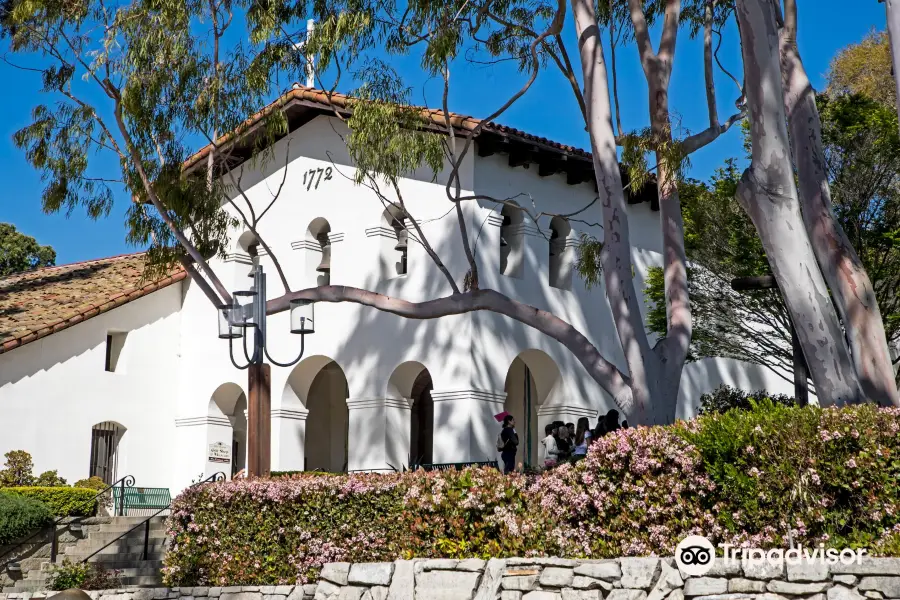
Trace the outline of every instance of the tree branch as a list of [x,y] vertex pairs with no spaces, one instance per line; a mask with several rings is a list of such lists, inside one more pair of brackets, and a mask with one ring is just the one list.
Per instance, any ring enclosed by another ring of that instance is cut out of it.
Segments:
[[704,44],[704,70],[710,129],[715,129],[719,126],[716,98],[716,94],[714,78],[713,65],[712,33],[713,25],[713,13],[716,0],[706,0],[705,5],[703,46]]
[[153,186],[145,170],[140,156],[129,135],[122,112],[121,97],[117,95],[114,98],[114,113],[117,124],[124,141],[134,167],[138,173],[149,199],[173,235],[184,248],[195,262],[211,280],[212,284],[226,304],[232,304],[231,295],[209,266],[206,260],[174,222],[154,191]]
[[680,16],[680,12],[681,4],[680,0],[667,0],[662,34],[661,35],[659,51],[657,56],[665,67],[667,78],[671,71],[675,52]]
[[746,117],[746,112],[743,111],[733,115],[724,123],[720,125],[711,126],[705,130],[690,136],[681,141],[682,150],[685,155],[689,155],[714,141],[723,134],[727,132],[734,124],[739,122]]
[[618,139],[623,135],[623,130],[621,118],[621,113],[618,90],[617,75],[617,70],[615,30],[615,19],[613,13],[613,0],[608,0],[610,13],[610,22],[609,31],[611,54],[611,73],[613,88],[613,94],[615,113],[615,119],[616,125],[615,134]]
[[411,302],[356,288],[344,286],[322,286],[290,293],[267,302],[267,314],[275,314],[288,309],[290,300],[301,299],[330,303],[348,302],[362,305],[410,319],[424,320],[479,311],[488,311],[504,315],[533,328],[559,341],[576,356],[592,378],[600,384],[626,414],[631,414],[631,395],[628,387],[629,381],[618,368],[602,356],[599,351],[587,338],[571,325],[552,314],[512,299],[493,290],[476,290],[418,303]]
[[197,271],[193,263],[188,256],[180,255],[178,259],[192,281],[194,281],[203,292],[212,304],[218,309],[224,308],[225,306],[212,288],[202,275]]
[[650,36],[642,0],[628,0],[629,9],[641,62],[642,66],[647,77],[651,75],[652,64],[655,60],[656,56]]

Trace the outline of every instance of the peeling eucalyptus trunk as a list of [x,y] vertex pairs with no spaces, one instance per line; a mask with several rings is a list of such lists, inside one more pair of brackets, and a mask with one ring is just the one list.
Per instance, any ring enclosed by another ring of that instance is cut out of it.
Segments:
[[[671,165],[672,155],[658,150],[655,154],[658,167],[657,173],[663,245],[663,260],[667,323],[667,335],[658,351],[665,365],[667,384],[678,387],[689,348],[692,332],[692,321],[687,276],[687,261],[684,240],[684,224],[677,183],[677,165]],[[660,64],[650,81],[650,100],[651,126],[658,143],[670,149],[673,143],[668,100],[669,70]]]
[[857,254],[841,225],[835,218],[826,170],[820,119],[813,90],[800,57],[796,41],[796,5],[788,7],[786,2],[786,25],[780,35],[781,65],[784,88],[784,99],[799,184],[799,194],[805,226],[821,270],[844,324],[855,371],[866,399],[885,405],[900,405],[882,318],[872,284]]
[[822,407],[861,401],[859,385],[836,313],[818,265],[801,216],[797,191],[793,176],[787,131],[779,56],[779,41],[773,5],[769,0],[737,0],[736,11],[742,38],[742,51],[746,83],[745,90],[750,114],[752,151],[751,165],[744,173],[737,191],[737,199],[752,220],[759,234],[788,310],[795,326]]
[[607,74],[593,2],[589,0],[570,0],[575,19],[584,84],[584,96],[596,178],[601,199],[604,229],[604,245],[602,259],[604,281],[618,336],[624,352],[629,374],[630,398],[618,398],[617,402],[630,422],[644,424],[669,423],[674,420],[678,385],[669,385],[661,362],[653,351],[645,334],[633,278],[627,207],[618,164],[609,95]]
[[900,117],[900,0],[884,0],[886,5],[886,15],[887,29],[889,34],[890,46],[892,58],[893,74],[895,82],[896,96],[897,100],[896,105],[898,113],[898,117]]

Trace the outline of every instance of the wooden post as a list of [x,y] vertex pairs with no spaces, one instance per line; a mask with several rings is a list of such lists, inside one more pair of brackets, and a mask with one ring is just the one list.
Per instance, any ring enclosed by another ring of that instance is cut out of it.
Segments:
[[248,413],[248,455],[247,474],[252,477],[262,477],[270,475],[271,461],[271,386],[270,365],[263,364],[251,364],[248,370],[249,390]]

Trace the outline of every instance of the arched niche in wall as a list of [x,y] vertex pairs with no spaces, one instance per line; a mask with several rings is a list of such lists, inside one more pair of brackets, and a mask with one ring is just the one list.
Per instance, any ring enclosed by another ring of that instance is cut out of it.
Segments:
[[387,267],[386,274],[387,279],[408,274],[408,247],[409,237],[407,227],[408,223],[404,212],[399,207],[391,205],[382,213],[382,227],[386,228],[389,233],[382,242],[382,256]]
[[259,263],[259,254],[260,246],[258,241],[253,233],[249,231],[244,231],[237,239],[232,254],[228,255],[227,260],[235,265],[234,272],[234,290],[242,290],[249,289],[252,284],[253,270]]
[[553,287],[566,290],[571,290],[575,255],[572,230],[568,220],[562,217],[556,216],[551,220],[550,227],[551,234],[549,242],[549,284]]
[[330,238],[331,227],[328,221],[321,217],[316,217],[309,225],[306,232],[306,267],[309,280],[314,280],[317,286],[325,286],[331,284],[331,261],[332,247]]
[[522,278],[524,270],[524,235],[523,231],[524,219],[524,211],[510,204],[506,204],[501,211],[502,222],[500,228],[500,272],[508,277]]

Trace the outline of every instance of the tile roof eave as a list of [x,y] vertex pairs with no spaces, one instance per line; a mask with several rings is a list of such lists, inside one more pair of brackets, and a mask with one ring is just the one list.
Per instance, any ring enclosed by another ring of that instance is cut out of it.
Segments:
[[[298,85],[280,96],[264,108],[247,118],[240,127],[216,140],[215,144],[207,144],[183,162],[183,169],[188,172],[203,161],[214,147],[221,149],[251,134],[262,119],[275,110],[284,110],[294,103],[302,103],[326,110],[339,110],[346,113],[349,97],[343,94],[327,92],[313,88]],[[582,149],[563,144],[510,127],[491,122],[485,123],[478,118],[451,112],[447,120],[442,110],[415,107],[435,125],[446,126],[448,120],[452,126],[461,132],[472,132],[481,124],[480,132],[516,138],[522,142],[541,146],[550,151],[568,155],[589,161],[593,159],[591,153]]]
[[148,295],[183,280],[187,277],[187,272],[182,269],[164,278],[148,283],[139,288],[127,291],[112,297],[101,303],[89,306],[74,314],[66,316],[39,329],[27,331],[0,344],[0,354],[4,353],[63,330],[132,301]]

